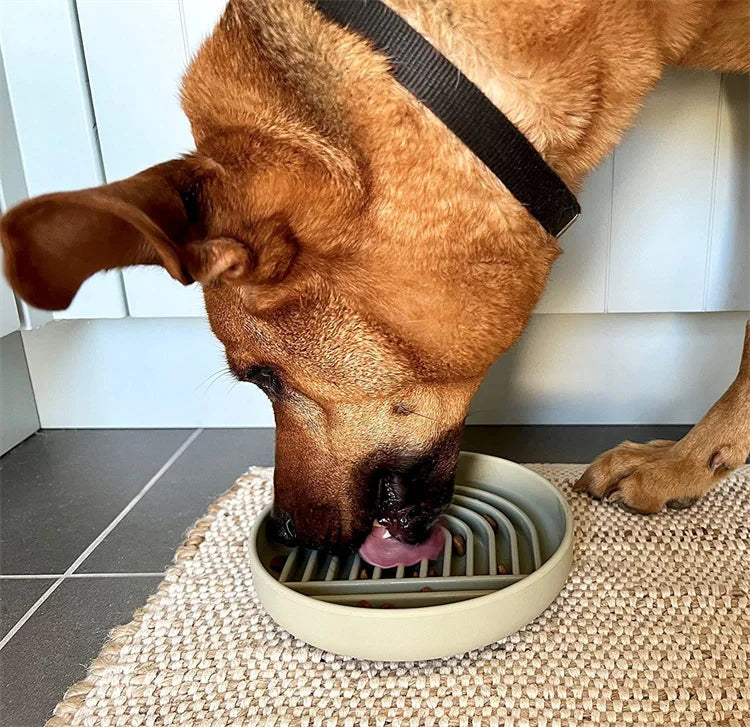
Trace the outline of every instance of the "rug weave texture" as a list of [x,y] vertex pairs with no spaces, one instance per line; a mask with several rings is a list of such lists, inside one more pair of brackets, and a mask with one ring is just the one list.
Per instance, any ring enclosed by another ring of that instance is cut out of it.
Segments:
[[643,518],[570,491],[584,467],[576,465],[531,465],[533,469],[552,481],[570,502],[575,517],[576,547],[572,573],[564,590],[542,616],[520,632],[490,646],[453,658],[413,663],[369,662],[335,656],[304,644],[274,624],[257,601],[246,556],[247,536],[259,510],[270,500],[272,470],[253,468],[194,525],[160,587],[128,625],[114,629],[86,678],[68,691],[47,727],[129,727],[175,725],[198,727],[246,727],[252,725],[408,726],[704,724],[743,727],[750,724],[750,467],[743,467],[691,509]]

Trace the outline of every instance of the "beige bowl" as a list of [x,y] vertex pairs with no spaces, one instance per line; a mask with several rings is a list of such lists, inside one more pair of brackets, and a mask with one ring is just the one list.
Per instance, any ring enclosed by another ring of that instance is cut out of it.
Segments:
[[[545,478],[517,464],[482,454],[460,453],[454,499],[443,520],[447,533],[445,550],[438,559],[407,568],[384,570],[364,564],[356,554],[342,559],[317,551],[283,547],[265,539],[265,522],[271,507],[261,513],[251,535],[249,557],[257,595],[272,618],[296,637],[333,653],[372,660],[411,661],[449,656],[479,648],[510,635],[540,615],[559,594],[569,574],[573,549],[573,518],[565,499]],[[454,547],[453,535],[463,539],[466,548]]]

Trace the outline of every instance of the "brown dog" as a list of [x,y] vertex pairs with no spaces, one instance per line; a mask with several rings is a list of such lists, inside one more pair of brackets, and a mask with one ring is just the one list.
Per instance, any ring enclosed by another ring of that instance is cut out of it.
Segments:
[[[225,346],[229,365],[238,378],[260,384],[273,400],[277,426],[275,510],[282,536],[296,534],[304,543],[357,545],[379,515],[403,541],[419,542],[450,497],[460,431],[469,402],[490,364],[517,339],[540,296],[559,249],[556,242],[459,140],[390,76],[387,61],[356,35],[330,23],[307,0],[231,0],[222,20],[187,71],[181,96],[198,151],[101,188],[38,197],[13,208],[1,221],[7,277],[17,292],[35,307],[66,308],[83,281],[98,270],[138,264],[159,264],[182,283],[201,282],[212,329]],[[665,0],[644,4],[628,0],[389,0],[389,4],[459,67],[520,128],[571,189],[612,149],[668,63],[721,70],[750,70],[750,4],[745,0]],[[581,484],[600,496],[618,489],[623,504],[647,512],[703,493],[720,474],[742,461],[748,448],[748,383],[720,402],[721,411],[685,444],[624,445],[596,462]],[[732,411],[745,433],[738,437],[730,426],[714,438],[714,419],[726,419]]]

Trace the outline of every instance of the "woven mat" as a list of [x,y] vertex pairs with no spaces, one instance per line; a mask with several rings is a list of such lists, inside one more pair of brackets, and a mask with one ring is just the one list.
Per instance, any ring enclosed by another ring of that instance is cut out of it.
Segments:
[[186,725],[193,727],[246,727],[250,725],[387,725],[417,727],[460,725],[701,724],[750,726],[750,466],[742,468],[690,510],[643,518],[570,492],[583,467],[572,465],[531,466],[558,486],[571,503],[576,522],[576,552],[571,576],[563,592],[541,617],[517,634],[485,648],[454,658],[406,664],[367,662],[334,656],[302,643],[270,621],[256,599],[245,554],[247,534],[259,510],[271,497],[270,469],[254,469],[240,479],[193,528],[161,585],[128,625],[114,629],[85,680],[70,688],[47,726],[124,727]]

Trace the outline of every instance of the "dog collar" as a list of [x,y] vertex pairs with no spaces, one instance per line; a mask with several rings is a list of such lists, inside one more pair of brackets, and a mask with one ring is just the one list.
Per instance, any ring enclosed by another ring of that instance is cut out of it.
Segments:
[[580,215],[580,207],[574,195],[523,134],[466,76],[395,12],[379,0],[313,0],[320,11],[331,20],[368,38],[376,48],[390,59],[393,76],[437,117],[482,161],[551,236],[560,237]]

